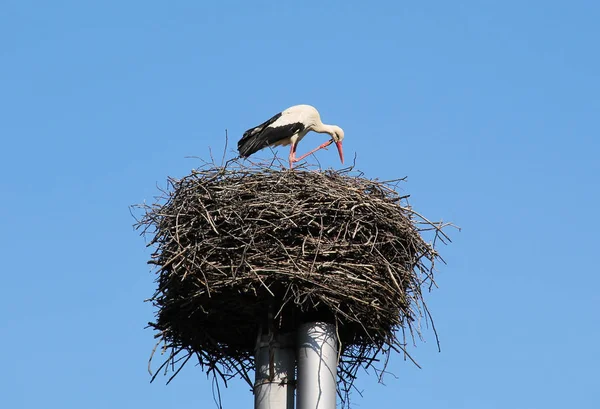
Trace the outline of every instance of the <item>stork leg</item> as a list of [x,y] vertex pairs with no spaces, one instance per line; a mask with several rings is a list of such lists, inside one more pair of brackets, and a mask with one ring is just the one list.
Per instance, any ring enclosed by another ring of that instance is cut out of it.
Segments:
[[293,163],[297,161],[297,160],[295,157],[296,151],[296,147],[297,147],[296,143],[292,143],[291,146],[290,150],[289,161],[290,169],[294,168],[293,167]]
[[325,149],[334,142],[332,141],[334,140],[330,140],[322,144],[318,147],[305,154],[298,158],[295,158],[295,146],[294,149],[294,157],[293,162],[295,162],[299,161],[312,154],[321,149]]

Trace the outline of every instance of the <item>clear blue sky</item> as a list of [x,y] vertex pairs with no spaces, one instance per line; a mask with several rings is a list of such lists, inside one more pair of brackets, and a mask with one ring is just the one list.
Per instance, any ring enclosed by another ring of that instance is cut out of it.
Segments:
[[[3,0],[0,9],[0,194],[1,258],[0,339],[2,408],[214,408],[210,382],[199,368],[189,365],[170,386],[163,377],[150,385],[146,365],[154,340],[144,324],[152,319],[152,306],[142,302],[155,289],[143,239],[133,231],[128,205],[151,200],[168,175],[182,176],[199,163],[185,156],[208,157],[208,146],[221,153],[226,127],[234,144],[243,131],[291,104],[308,103],[319,107],[324,121],[344,127],[346,158],[357,156],[357,167],[369,177],[385,179],[409,176],[404,187],[416,209],[434,219],[450,220],[464,228],[442,252],[449,265],[440,267],[437,289],[428,298],[441,337],[442,353],[437,352],[432,332],[412,352],[424,369],[393,358],[385,387],[364,374],[357,383],[365,397],[353,396],[357,408],[599,408],[600,280],[598,273],[600,63],[600,3],[592,1],[272,1],[53,1]],[[252,407],[252,394],[241,380],[222,393],[224,408]],[[335,151],[318,152],[322,166],[341,167]],[[299,154],[327,139],[317,135],[305,138]]]

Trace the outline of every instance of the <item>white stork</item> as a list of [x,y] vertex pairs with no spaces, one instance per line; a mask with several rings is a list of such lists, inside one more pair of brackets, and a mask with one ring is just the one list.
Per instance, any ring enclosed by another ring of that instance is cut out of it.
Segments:
[[[344,132],[339,126],[322,124],[318,110],[309,105],[295,105],[275,115],[265,122],[246,131],[238,143],[238,150],[241,157],[246,157],[268,146],[291,145],[289,157],[290,169],[298,161],[317,151],[326,147],[335,142],[340,156],[341,162],[344,163],[342,144]],[[332,139],[300,157],[296,159],[296,149],[299,142],[310,131],[329,134]]]

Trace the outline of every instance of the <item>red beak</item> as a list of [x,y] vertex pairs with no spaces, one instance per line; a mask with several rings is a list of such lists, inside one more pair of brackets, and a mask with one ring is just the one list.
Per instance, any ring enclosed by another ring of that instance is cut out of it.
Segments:
[[344,162],[344,157],[342,147],[342,142],[340,141],[338,142],[336,142],[337,147],[341,161],[342,165]]

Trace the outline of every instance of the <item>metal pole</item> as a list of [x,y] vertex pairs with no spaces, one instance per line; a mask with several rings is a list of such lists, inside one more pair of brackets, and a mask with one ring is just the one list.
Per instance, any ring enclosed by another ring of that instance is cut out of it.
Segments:
[[270,332],[266,334],[260,334],[257,340],[255,352],[255,364],[254,405],[255,409],[294,409],[294,388],[295,360],[292,336],[286,335],[274,334]]
[[298,366],[297,395],[297,409],[336,409],[337,361],[338,357],[336,329],[335,325],[321,322],[313,322],[301,325],[297,333],[297,342],[298,352],[297,356]]

